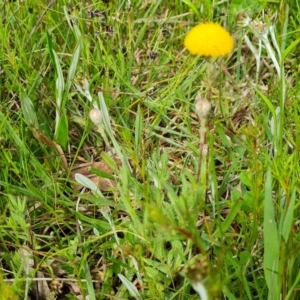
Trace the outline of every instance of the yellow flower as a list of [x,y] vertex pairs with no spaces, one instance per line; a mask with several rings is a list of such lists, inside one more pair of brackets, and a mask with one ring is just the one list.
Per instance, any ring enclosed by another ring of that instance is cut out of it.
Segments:
[[232,37],[229,32],[220,25],[216,23],[211,22],[209,23],[203,23],[198,25],[191,29],[185,38],[184,42],[184,46],[188,49],[190,53],[199,55],[216,57],[225,55],[231,52],[234,46],[234,42]]

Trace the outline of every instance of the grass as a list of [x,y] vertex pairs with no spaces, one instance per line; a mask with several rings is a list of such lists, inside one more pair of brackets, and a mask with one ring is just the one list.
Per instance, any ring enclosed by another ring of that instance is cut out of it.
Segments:
[[[299,67],[299,1],[238,1],[215,3],[205,0],[201,8],[189,1],[101,1],[75,2],[71,6],[58,0],[47,10],[48,3],[37,0],[21,2],[5,1],[1,8],[0,49],[0,146],[0,206],[1,218],[0,299],[85,299],[186,299],[199,299],[199,289],[205,289],[210,299],[299,299],[300,287],[299,190]],[[207,63],[202,57],[194,57],[182,48],[184,36],[193,25],[206,20],[220,22],[233,34],[236,46],[233,53],[213,62],[213,72],[207,75]],[[194,106],[198,91],[204,97],[209,97],[212,107],[207,123],[206,144],[202,146],[199,134],[200,125]],[[92,108],[102,109],[102,123],[96,127],[88,118]],[[200,155],[202,147],[208,147],[207,155]],[[246,25],[247,15],[252,21]]]

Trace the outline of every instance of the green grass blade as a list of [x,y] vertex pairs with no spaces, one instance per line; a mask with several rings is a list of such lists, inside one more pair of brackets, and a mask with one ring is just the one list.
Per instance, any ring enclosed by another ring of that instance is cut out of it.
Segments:
[[200,21],[201,17],[199,11],[197,8],[197,7],[192,1],[188,0],[182,0],[182,2],[186,4],[190,9],[198,18]]
[[120,147],[117,141],[114,136],[113,130],[111,126],[110,118],[108,110],[102,93],[100,92],[99,91],[98,96],[100,103],[100,108],[102,112],[103,116],[103,124],[104,128],[108,135],[112,143],[117,155],[127,167],[129,164],[127,160],[124,156]]
[[56,138],[58,134],[60,120],[62,103],[63,103],[63,97],[65,86],[63,74],[61,64],[59,59],[55,51],[51,46],[50,37],[49,38],[48,46],[49,48],[50,56],[56,72],[56,111],[55,128],[55,132],[54,134]]
[[298,38],[298,39],[294,41],[284,50],[283,55],[283,62],[286,58],[293,50],[299,43],[300,42],[300,38]]
[[264,260],[264,270],[265,278],[267,285],[269,289],[269,299],[279,299],[278,282],[279,258],[279,239],[276,221],[275,218],[275,212],[272,193],[272,177],[270,169],[267,174],[265,189],[264,222]]
[[220,228],[218,228],[213,235],[217,237],[224,234],[229,228],[239,212],[243,203],[243,201],[235,201],[235,202],[231,208],[229,213],[224,221],[220,224]]
[[68,138],[68,131],[69,133],[68,126],[68,118],[66,114],[65,109],[62,109],[61,112],[62,113],[60,118],[59,119],[56,135],[55,137],[58,142],[62,147],[65,150],[67,146]]
[[143,124],[141,111],[140,106],[137,111],[135,123],[135,145],[136,149],[140,149],[142,141]]
[[76,46],[75,50],[72,56],[72,60],[70,66],[66,83],[66,87],[65,91],[68,95],[70,89],[73,82],[74,77],[76,73],[77,68],[80,57],[81,51],[81,47],[82,43],[83,42],[79,41]]
[[4,114],[0,111],[0,119],[2,122],[0,128],[4,128],[7,132],[7,133],[10,137],[11,141],[13,141],[19,152],[19,154],[28,160],[29,157],[29,162],[35,170],[37,175],[45,184],[52,184],[52,180],[49,176],[45,170],[44,166],[42,166],[40,162],[33,156],[27,148],[25,144],[7,119]]
[[86,282],[88,293],[88,299],[92,300],[96,300],[97,299],[95,294],[95,290],[93,284],[93,282],[90,270],[89,265],[86,259],[85,259],[83,267],[84,269],[84,274]]
[[286,242],[288,241],[292,227],[294,220],[295,201],[296,199],[296,190],[294,189],[292,193],[292,194],[288,208],[286,214],[284,218],[283,227],[282,225],[282,230],[281,234],[285,241]]

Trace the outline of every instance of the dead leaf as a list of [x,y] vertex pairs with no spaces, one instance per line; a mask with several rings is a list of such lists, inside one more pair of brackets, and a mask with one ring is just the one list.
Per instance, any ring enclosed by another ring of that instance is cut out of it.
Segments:
[[[116,186],[116,181],[114,180],[103,177],[101,177],[90,172],[91,168],[93,168],[97,169],[102,172],[111,175],[113,175],[113,169],[103,160],[99,162],[97,162],[80,164],[75,166],[72,171],[71,173],[71,177],[74,181],[75,179],[75,173],[83,175],[87,177],[95,183],[100,190],[107,191]],[[82,186],[78,184],[74,184],[72,185],[75,190],[79,190],[83,187]],[[117,165],[121,165],[121,161],[119,160],[115,160],[117,164]]]
[[[43,272],[38,271],[36,274],[38,280],[32,284],[31,288],[31,292],[36,299],[43,300],[54,300],[54,297],[51,292],[49,288],[48,284],[46,280],[43,280],[45,277]],[[23,270],[26,275],[30,275],[28,277],[29,279],[33,272],[34,274],[34,260],[32,259],[32,255],[29,251],[22,247],[19,251],[22,258],[23,266]]]

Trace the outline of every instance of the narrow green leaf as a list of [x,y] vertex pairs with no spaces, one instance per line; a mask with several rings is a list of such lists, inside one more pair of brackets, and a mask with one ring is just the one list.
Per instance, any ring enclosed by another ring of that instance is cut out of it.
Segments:
[[81,221],[91,225],[101,232],[101,234],[108,235],[112,234],[112,232],[109,232],[110,228],[110,225],[106,222],[108,221],[103,221],[93,217],[89,218],[91,217],[85,216],[85,215],[74,210],[71,210],[72,215]]
[[91,300],[96,300],[96,298],[95,291],[91,274],[89,265],[86,259],[84,261],[84,266],[83,264],[84,270],[84,274],[86,281],[87,288],[88,292],[88,299]]
[[235,202],[231,208],[230,211],[225,220],[220,226],[214,233],[213,235],[216,236],[220,236],[218,235],[222,234],[228,230],[235,218],[239,211],[243,203],[243,201],[239,200],[240,201],[235,201]]
[[143,124],[142,120],[142,116],[140,107],[139,105],[138,110],[136,115],[135,126],[135,145],[136,149],[140,149],[142,140]]
[[294,189],[292,194],[290,202],[285,216],[282,228],[282,230],[281,234],[285,241],[286,242],[287,242],[290,234],[294,218],[295,201],[296,197],[296,190]]
[[75,35],[78,41],[79,40],[80,40],[82,35],[80,31],[78,26],[73,22],[72,21],[70,17],[70,14],[68,13],[68,9],[65,5],[63,8],[64,12],[64,14],[68,23],[70,28],[71,28]]
[[62,69],[60,61],[55,51],[56,50],[52,50],[53,55],[54,59],[54,64],[56,72],[57,77],[56,82],[56,91],[57,93],[56,98],[56,102],[58,109],[61,107],[65,85],[64,83],[64,79]]
[[259,94],[266,104],[271,112],[272,116],[271,121],[271,125],[270,123],[271,129],[270,127],[273,137],[274,141],[274,145],[275,149],[276,150],[278,146],[278,136],[279,138],[278,129],[278,117],[275,109],[273,105],[269,99],[260,91],[257,88],[256,91]]
[[100,177],[109,179],[114,180],[115,180],[115,177],[112,175],[102,171],[99,169],[91,167],[89,171],[94,174],[99,176]]
[[66,93],[68,93],[72,84],[74,77],[76,73],[77,66],[80,58],[81,48],[81,42],[78,42],[72,57],[72,60],[70,66],[66,83],[66,90],[65,88]]
[[282,31],[281,35],[282,39],[281,44],[281,49],[282,57],[281,64],[284,63],[284,50],[286,47],[286,43],[288,36],[288,28],[290,17],[289,9],[289,5],[285,5],[285,10],[284,8],[285,13],[285,17],[284,19]]
[[55,70],[56,76],[56,110],[55,127],[55,131],[54,135],[57,136],[57,133],[59,129],[60,117],[60,111],[63,98],[64,88],[64,80],[61,65],[58,57],[55,51],[51,37],[48,31],[46,35],[47,39],[48,47],[50,57]]
[[299,44],[300,40],[300,38],[298,38],[298,39],[294,41],[284,50],[283,54],[282,61],[284,61],[291,51]]
[[277,227],[275,217],[275,213],[272,194],[272,180],[271,171],[269,170],[267,174],[265,189],[264,222],[264,230],[263,228],[264,236],[264,273],[266,282],[269,289],[269,299],[279,299],[278,290],[278,281],[277,283],[279,264],[279,239]]
[[114,136],[113,130],[111,126],[109,113],[107,107],[102,93],[100,92],[99,91],[98,96],[100,104],[100,108],[103,116],[103,126],[105,130],[109,137],[109,138],[113,145],[114,149],[116,152],[117,156],[121,159],[123,164],[127,166],[129,166],[128,160],[125,158],[117,141]]
[[256,89],[256,91],[264,101],[270,110],[274,120],[275,124],[275,126],[273,127],[277,128],[276,120],[277,122],[277,117],[274,106],[273,105],[269,99],[258,89]]
[[46,36],[47,42],[49,53],[50,58],[53,64],[54,66],[55,64],[55,59],[53,53],[54,48],[53,43],[51,37],[51,36],[47,30],[46,32]]
[[60,107],[63,93],[64,89],[64,82],[62,70],[61,66],[60,61],[55,51],[51,37],[49,33],[47,32],[46,36],[47,38],[48,47],[50,58],[55,69],[56,74],[57,78],[56,85],[57,91],[60,96],[56,100],[58,108]]
[[193,2],[189,0],[182,0],[182,2],[186,4],[200,20],[201,18],[200,14],[195,4],[191,3]]
[[17,133],[11,125],[10,121],[6,121],[6,117],[0,110],[0,119],[3,124],[0,126],[5,129],[10,136],[10,138],[15,144],[18,150],[20,155],[21,155],[25,158],[29,159],[29,161],[32,165],[36,172],[36,173],[41,180],[46,184],[52,184],[53,182],[52,180],[45,170],[44,166],[42,166],[40,162],[39,162],[33,154],[32,156],[29,150],[28,150],[26,146]]
[[223,287],[223,290],[222,291],[224,294],[228,299],[229,300],[237,300],[237,299],[230,291],[228,287]]

